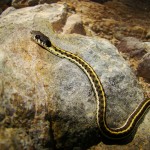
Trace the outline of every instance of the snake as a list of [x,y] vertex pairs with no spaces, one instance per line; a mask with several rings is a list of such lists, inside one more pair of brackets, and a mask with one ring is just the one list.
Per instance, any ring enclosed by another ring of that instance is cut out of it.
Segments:
[[139,123],[139,122],[143,117],[146,113],[150,107],[150,99],[146,99],[141,102],[134,110],[129,116],[125,123],[120,127],[118,128],[110,128],[107,123],[106,118],[106,105],[107,107],[106,99],[106,95],[102,84],[98,76],[92,67],[84,60],[79,56],[70,52],[58,47],[53,43],[51,41],[48,37],[39,31],[33,31],[35,30],[31,31],[31,38],[34,42],[42,47],[46,50],[55,55],[61,58],[65,58],[67,59],[78,66],[87,76],[93,88],[95,94],[96,100],[96,121],[99,129],[102,136],[106,139],[114,140],[115,141],[125,139],[131,135]]

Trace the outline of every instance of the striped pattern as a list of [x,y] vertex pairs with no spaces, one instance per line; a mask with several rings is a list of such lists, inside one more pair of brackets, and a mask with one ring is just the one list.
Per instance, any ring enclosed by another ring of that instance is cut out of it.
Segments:
[[134,111],[129,117],[123,126],[119,128],[109,128],[106,121],[106,98],[104,90],[101,82],[98,77],[96,73],[93,69],[88,63],[78,56],[72,53],[59,48],[57,46],[50,42],[49,38],[45,36],[45,35],[38,31],[32,31],[31,34],[34,41],[41,46],[51,53],[58,56],[59,57],[65,58],[74,63],[82,69],[88,77],[95,93],[97,106],[96,109],[97,109],[96,114],[97,123],[99,128],[102,135],[102,137],[109,139],[114,140],[126,139],[134,130],[135,127],[146,112],[150,106],[150,99],[142,101]]

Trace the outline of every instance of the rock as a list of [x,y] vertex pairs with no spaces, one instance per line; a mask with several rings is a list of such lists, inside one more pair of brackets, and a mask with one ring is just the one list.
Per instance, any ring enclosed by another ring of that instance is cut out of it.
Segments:
[[4,11],[3,12],[1,15],[1,17],[2,17],[14,11],[16,9],[13,7],[9,7]]
[[5,116],[5,110],[2,108],[0,108],[0,122],[4,120]]
[[13,0],[12,2],[12,6],[14,6],[16,8],[20,8],[30,6],[35,6],[35,5],[47,3],[48,4],[54,3],[60,1],[58,0]]
[[34,6],[38,4],[39,2],[39,0],[13,0],[12,2],[12,6],[16,8],[20,8],[30,6]]
[[13,150],[17,150],[21,149],[25,146],[26,149],[35,150],[35,149],[32,142],[31,137],[29,137],[29,136],[23,129],[15,128],[17,129],[13,128],[0,128],[0,146],[1,150],[8,150],[12,149]]
[[150,29],[147,30],[146,38],[149,39],[150,37]]
[[150,42],[144,42],[144,44],[146,48],[147,52],[150,52]]
[[63,29],[63,34],[69,33],[67,34],[71,33],[75,33],[85,35],[86,34],[84,29],[82,21],[80,16],[76,14],[73,14],[69,17],[68,18],[66,22],[66,24]]
[[145,55],[143,57],[141,61],[138,66],[137,71],[138,76],[140,76],[148,80],[150,80],[150,52]]
[[[50,37],[51,41],[59,47],[80,56],[92,66],[101,80],[107,96],[107,101],[108,105],[107,110],[107,122],[110,127],[117,127],[123,124],[136,107],[144,98],[143,93],[139,86],[135,76],[124,59],[119,54],[117,49],[108,40],[78,35],[66,35],[54,34],[51,27],[51,23],[55,30],[61,30],[67,17],[66,9],[64,9],[64,5],[59,4],[45,5],[34,6],[15,10],[0,18],[0,102],[1,118],[0,125],[6,130],[9,128],[18,130],[22,129],[22,132],[26,134],[27,139],[32,139],[29,143],[23,138],[19,138],[18,134],[14,134],[13,138],[21,143],[25,142],[21,149],[25,149],[33,145],[33,148],[38,150],[53,149],[73,149],[77,148],[86,149],[93,145],[94,145],[101,141],[96,122],[96,103],[94,93],[87,77],[79,67],[67,60],[55,56],[46,51],[37,44],[34,43],[31,39],[30,30],[38,30]],[[150,131],[148,118],[150,114],[147,114],[142,127],[140,127],[132,144],[133,146],[138,140],[149,141],[149,135]],[[7,141],[10,141],[10,147],[14,146],[9,137],[6,136],[2,146],[6,146],[8,145]]]
[[143,55],[147,53],[146,49],[145,48],[145,44],[136,38],[132,37],[126,37],[122,38],[122,39],[120,43],[117,47],[119,51],[125,53],[131,57],[137,57],[142,58]]
[[124,37],[123,33],[122,35],[121,32],[116,32],[114,35],[114,36],[116,39],[121,41]]

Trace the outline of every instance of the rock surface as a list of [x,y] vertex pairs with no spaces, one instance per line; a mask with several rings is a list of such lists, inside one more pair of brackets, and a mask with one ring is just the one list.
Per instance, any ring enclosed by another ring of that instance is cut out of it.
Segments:
[[150,80],[150,52],[145,55],[144,56],[138,66],[137,71],[138,75],[144,77],[145,79]]
[[34,145],[33,145],[31,137],[26,133],[24,129],[18,128],[0,128],[0,149],[3,150],[19,150],[24,148],[25,149],[30,150],[34,150]]
[[136,38],[132,37],[124,37],[126,38],[122,38],[121,42],[119,43],[117,47],[119,51],[125,53],[131,57],[137,57],[142,58],[143,55],[147,53],[144,42],[143,42]]
[[79,34],[85,35],[86,33],[85,34],[85,29],[84,29],[82,21],[80,16],[76,14],[72,14],[72,15],[68,17],[66,24],[63,29],[63,34],[80,33]]
[[[97,127],[95,114],[96,110],[96,104],[94,94],[88,79],[84,73],[74,64],[65,59],[58,58],[47,52],[30,40],[30,30],[39,30],[51,38],[52,41],[59,47],[72,52],[80,56],[92,66],[100,78],[106,92],[108,105],[107,110],[107,121],[110,127],[117,127],[124,123],[129,115],[143,98],[143,93],[139,86],[135,77],[125,60],[120,56],[116,48],[105,39],[92,38],[78,35],[54,35],[51,31],[51,23],[55,30],[61,29],[67,19],[67,12],[64,6],[59,4],[54,4],[52,5],[43,5],[15,10],[8,13],[4,12],[0,19],[0,92],[0,125],[12,135],[17,130],[22,129],[20,142],[24,139],[23,150],[27,147],[33,147],[33,149],[42,150],[53,148],[64,149],[87,148],[101,141]],[[137,145],[139,141],[148,141],[150,132],[149,125],[150,115],[148,113],[143,123],[140,127],[133,142],[130,144]],[[150,145],[149,141],[146,145],[141,143],[145,150]],[[11,144],[13,139],[8,137]],[[6,146],[8,142],[4,142],[4,146]],[[15,142],[18,143],[18,137]],[[26,141],[26,136],[28,140]]]
[[60,1],[58,0],[12,0],[12,6],[14,6],[16,8],[20,8],[30,6],[34,6],[40,4],[48,3],[49,4],[54,3]]
[[150,60],[149,56],[150,50],[150,43],[148,42],[143,42],[137,39],[138,38],[130,37],[124,37],[118,45],[117,47],[119,51],[125,54],[129,57],[137,60],[140,63],[135,64],[135,70],[137,71],[137,75],[144,78],[144,79],[149,80],[150,78]]

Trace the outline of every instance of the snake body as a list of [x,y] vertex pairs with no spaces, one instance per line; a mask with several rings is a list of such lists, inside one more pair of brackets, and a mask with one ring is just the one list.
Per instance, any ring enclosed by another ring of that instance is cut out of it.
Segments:
[[102,135],[102,137],[113,140],[118,140],[127,138],[133,132],[135,127],[138,123],[142,117],[146,112],[150,106],[150,99],[147,99],[141,102],[133,112],[128,118],[125,123],[124,125],[119,128],[112,128],[108,127],[106,120],[106,97],[104,89],[100,80],[96,73],[93,69],[88,63],[78,56],[70,52],[64,50],[58,47],[50,41],[48,37],[43,34],[39,31],[31,31],[32,39],[38,44],[51,53],[58,56],[58,57],[65,58],[74,63],[82,69],[88,77],[95,93],[97,107],[95,108],[97,109],[96,114],[97,124],[99,128]]

